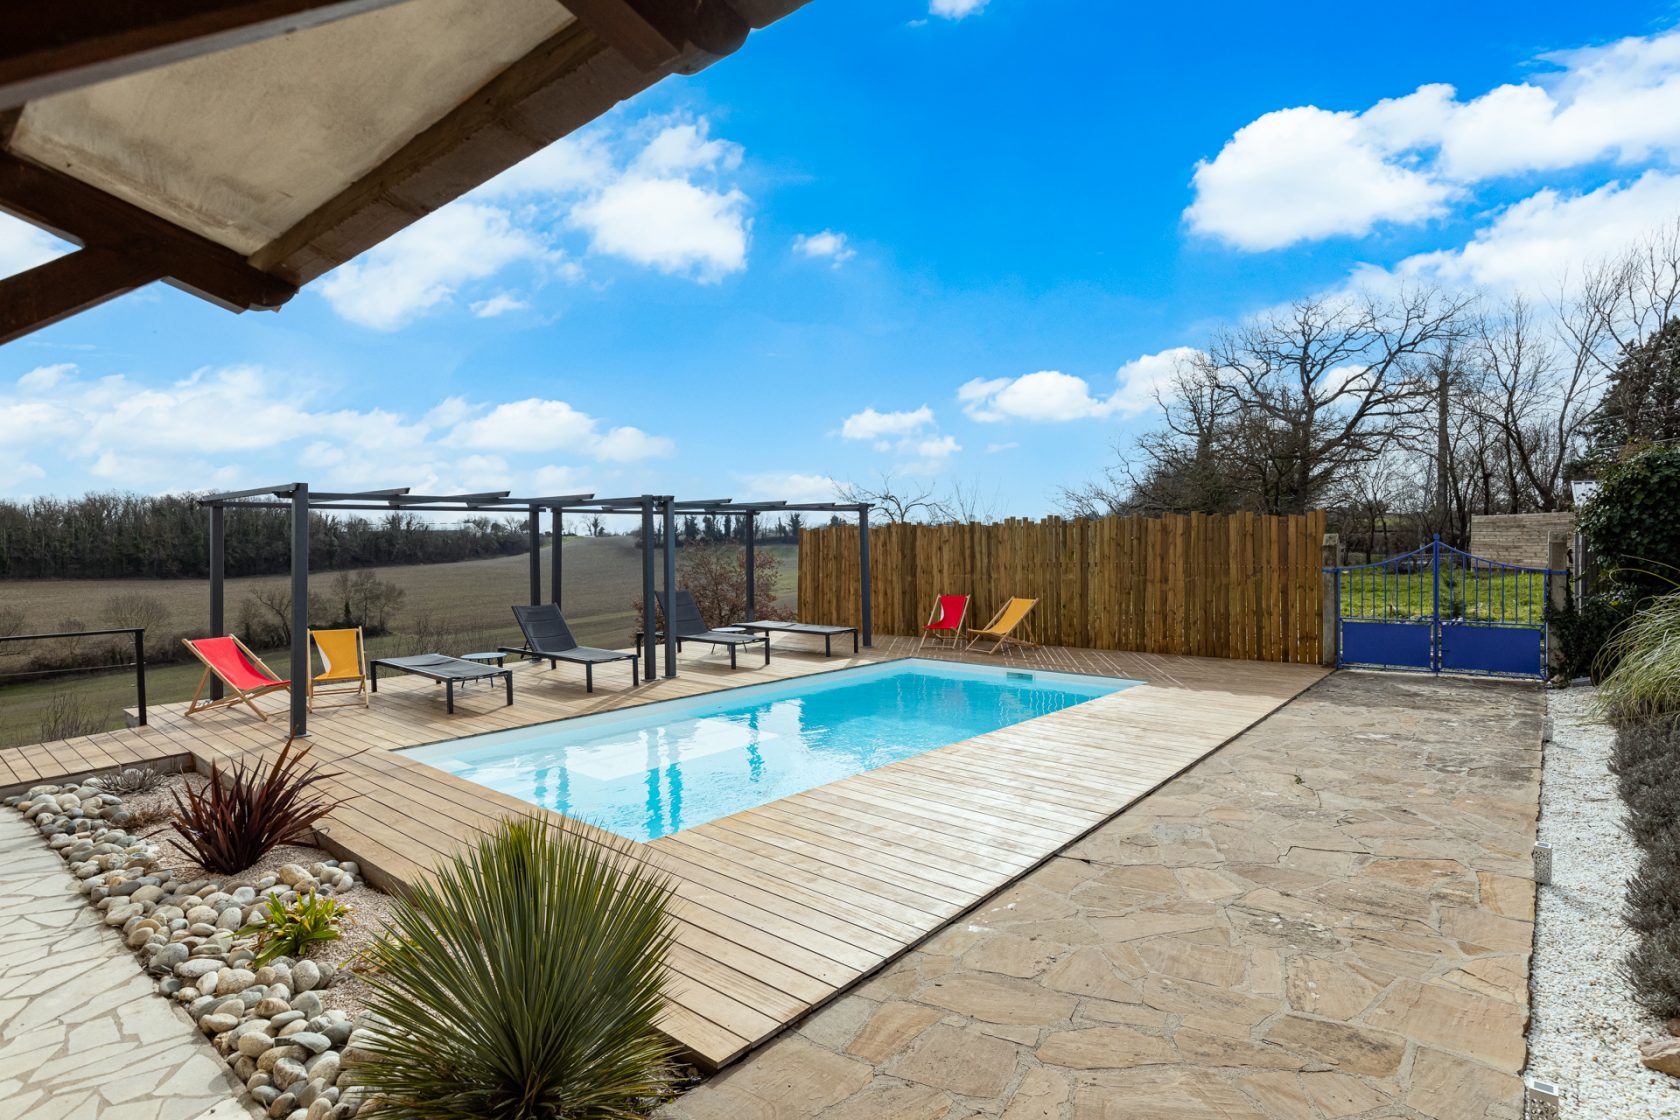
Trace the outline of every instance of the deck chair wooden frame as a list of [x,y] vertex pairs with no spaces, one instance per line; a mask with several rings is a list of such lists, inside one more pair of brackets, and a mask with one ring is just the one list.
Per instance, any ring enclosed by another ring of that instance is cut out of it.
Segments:
[[[359,700],[362,707],[369,707],[369,674],[363,630],[360,626],[351,628],[311,629],[309,633],[311,644],[320,656],[324,672],[320,674],[311,673],[308,683],[308,704],[311,711],[315,711],[315,696],[320,695],[348,695],[354,698],[323,706],[336,707],[354,706]],[[353,635],[354,647],[353,660],[354,676],[346,668],[334,665],[334,659],[321,639],[320,635]]]
[[[962,626],[973,598],[967,595],[942,595],[937,597],[917,647],[919,653],[931,635],[940,641],[950,639],[953,649],[960,647],[962,642]],[[942,610],[947,599],[962,598],[962,607],[954,626],[935,626],[942,620]]]
[[[1011,597],[983,629],[970,631],[972,638],[965,650],[971,650],[983,640],[994,639],[995,645],[980,652],[991,654],[1001,653],[1007,646],[1026,647],[1035,647],[1039,644],[1025,637],[1015,637],[1015,631],[1027,628],[1027,619],[1039,600]],[[1017,604],[1025,604],[1013,618],[1009,617],[1011,612],[1017,610]]]
[[[229,679],[198,647],[196,642],[204,639],[182,639],[183,643],[195,657],[206,666],[185,715],[190,715],[218,708],[245,704],[260,718],[266,722],[269,718],[254,702],[255,698],[272,692],[289,688],[290,682],[279,678],[254,652],[235,636],[229,635],[230,639],[251,665],[271,678],[272,683],[252,688],[242,688]],[[216,700],[203,700],[213,677],[218,679],[232,694]]]

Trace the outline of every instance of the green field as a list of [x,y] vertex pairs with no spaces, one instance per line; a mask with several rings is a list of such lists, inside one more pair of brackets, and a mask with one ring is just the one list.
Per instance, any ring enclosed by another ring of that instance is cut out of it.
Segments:
[[[1478,621],[1505,621],[1514,624],[1539,625],[1543,618],[1545,599],[1545,579],[1526,574],[1483,572],[1442,571],[1440,592],[1442,617]],[[1340,601],[1342,618],[1395,619],[1431,614],[1434,608],[1434,575],[1429,571],[1399,574],[1378,569],[1343,571],[1340,575]]]
[[[388,635],[368,641],[373,654],[411,652],[421,647],[454,654],[515,643],[520,636],[509,608],[528,599],[529,556],[524,555],[449,564],[386,567],[372,570],[406,590]],[[168,608],[168,620],[147,633],[152,642],[181,631],[202,630],[208,621],[208,585],[203,580],[0,581],[0,609],[22,610],[25,633],[103,627],[106,601],[121,593],[139,593],[155,598]],[[629,536],[566,539],[563,544],[563,608],[580,644],[627,647],[637,626],[632,604],[641,594],[641,554]],[[0,746],[36,742],[57,697],[68,695],[85,714],[105,727],[122,727],[123,709],[135,704],[132,669],[70,675],[0,686]],[[148,667],[148,699],[153,704],[185,701],[192,695],[202,669],[196,663]],[[775,555],[779,561],[778,601],[792,604],[797,593],[796,546],[759,545],[758,553]],[[234,626],[240,601],[255,588],[286,585],[285,576],[229,580],[225,591],[228,626]],[[23,669],[23,643],[0,644],[0,671]],[[549,553],[545,546],[542,557],[544,588],[548,592]],[[312,587],[324,587],[334,573],[313,574]],[[284,650],[263,650],[263,654],[285,659]]]

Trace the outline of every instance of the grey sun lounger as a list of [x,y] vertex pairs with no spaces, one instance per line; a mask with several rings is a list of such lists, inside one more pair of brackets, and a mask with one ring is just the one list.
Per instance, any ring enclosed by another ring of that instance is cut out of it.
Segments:
[[[769,637],[727,630],[713,630],[707,626],[690,592],[679,588],[675,593],[674,615],[675,619],[674,632],[679,652],[684,642],[707,642],[714,646],[723,645],[729,649],[731,668],[737,668],[737,648],[763,643],[764,649],[764,664],[770,661]],[[655,635],[662,640],[664,635],[663,630]],[[643,635],[637,634],[638,644]]]
[[517,655],[528,659],[547,660],[552,668],[559,662],[584,665],[586,672],[586,692],[593,692],[593,669],[595,665],[628,660],[632,669],[633,687],[639,686],[639,654],[578,645],[558,606],[552,603],[532,606],[515,605],[511,608],[527,642],[524,647],[500,647],[501,652]]
[[503,677],[506,688],[506,704],[513,704],[512,672],[508,669],[485,665],[441,654],[423,654],[417,655],[374,659],[369,662],[371,692],[377,692],[378,671],[381,666],[421,676],[446,685],[446,709],[449,714],[454,714],[454,689],[456,683]]
[[854,654],[859,652],[860,631],[857,627],[822,625],[776,620],[759,621],[738,623],[732,628],[742,630],[767,634],[778,633],[800,634],[823,638],[825,649],[824,656],[832,656],[832,637],[848,634],[852,636]]

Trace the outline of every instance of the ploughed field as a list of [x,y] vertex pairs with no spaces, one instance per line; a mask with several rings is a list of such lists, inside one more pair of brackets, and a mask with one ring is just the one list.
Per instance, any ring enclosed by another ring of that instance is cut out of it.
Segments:
[[[529,599],[528,554],[444,564],[366,568],[406,592],[391,618],[389,634],[368,640],[370,656],[425,650],[455,654],[516,644],[520,637],[509,607]],[[168,618],[147,631],[148,646],[176,642],[179,633],[204,632],[208,613],[208,586],[205,580],[0,580],[0,612],[22,611],[22,633],[104,628],[109,600],[122,595],[144,595],[166,607]],[[611,647],[629,646],[636,624],[633,603],[641,594],[641,556],[631,537],[613,536],[598,538],[567,538],[563,545],[563,608],[579,643]],[[124,709],[135,704],[132,669],[71,674],[0,685],[0,747],[41,741],[44,722],[58,716],[57,731],[76,734],[122,726]],[[182,702],[191,697],[203,668],[196,662],[148,667],[148,699],[151,704]],[[237,631],[241,603],[254,592],[288,587],[284,575],[227,580],[226,615],[229,628]],[[778,601],[791,604],[796,593],[796,546],[760,544],[757,551],[780,559]],[[32,643],[0,643],[0,674],[26,671]],[[330,592],[336,572],[311,573],[311,592]],[[258,650],[282,676],[287,671],[285,650]],[[549,549],[545,545],[542,556],[544,595],[549,594]],[[81,720],[92,726],[65,727],[65,719]]]

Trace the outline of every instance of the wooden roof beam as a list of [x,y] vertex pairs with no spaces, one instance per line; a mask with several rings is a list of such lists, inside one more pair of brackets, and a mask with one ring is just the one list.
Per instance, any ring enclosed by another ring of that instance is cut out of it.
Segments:
[[106,248],[85,248],[0,280],[0,345],[88,309],[161,278],[156,264]]
[[5,34],[0,39],[0,109],[18,106],[32,99],[390,6],[404,0],[36,0],[7,6]]
[[[674,68],[695,71],[741,47],[749,33],[749,24],[724,0],[561,0],[577,18],[640,70],[651,71],[673,66],[681,60],[688,64]],[[691,46],[702,58],[683,59]]]
[[234,311],[277,309],[295,294],[296,286],[250,266],[239,254],[64,173],[33,164],[7,152],[0,152],[0,208],[74,243],[147,260],[154,276]]

